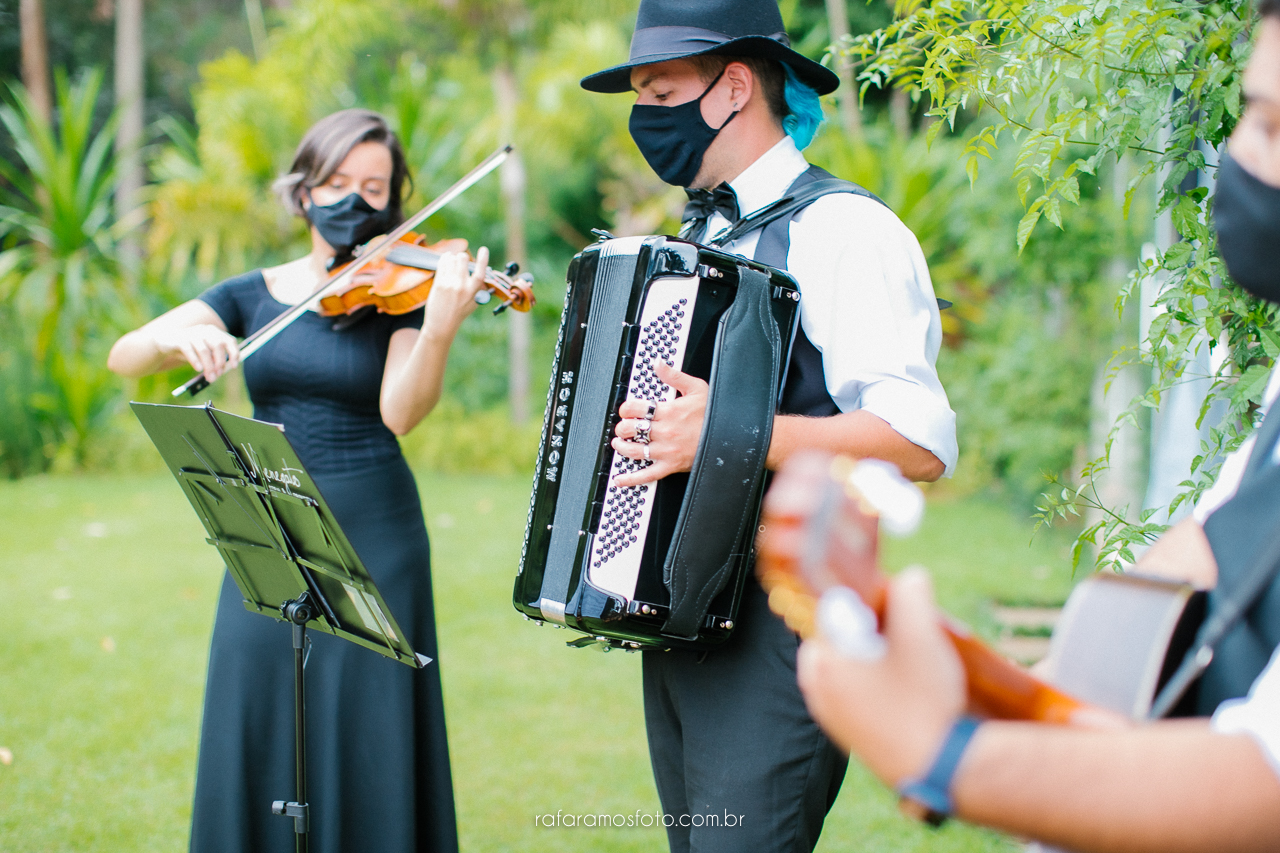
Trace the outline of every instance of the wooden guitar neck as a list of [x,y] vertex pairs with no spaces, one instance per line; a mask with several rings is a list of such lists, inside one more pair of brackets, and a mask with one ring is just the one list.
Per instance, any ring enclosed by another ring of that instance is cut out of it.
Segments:
[[[775,477],[763,506],[762,527],[757,546],[757,573],[769,597],[770,607],[795,631],[806,638],[814,634],[818,600],[825,590],[837,584],[850,588],[873,610],[883,626],[888,594],[888,579],[879,564],[879,511],[850,480],[858,461],[816,452],[796,453]],[[957,621],[941,613],[938,618],[966,667],[971,711],[985,717],[1063,724],[1082,722],[1097,710],[1048,684],[996,653]]]

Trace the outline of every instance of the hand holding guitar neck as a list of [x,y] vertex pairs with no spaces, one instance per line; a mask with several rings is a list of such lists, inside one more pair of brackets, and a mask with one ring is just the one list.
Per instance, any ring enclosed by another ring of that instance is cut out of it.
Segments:
[[[871,629],[884,621],[890,585],[877,560],[880,523],[903,534],[914,528],[924,504],[918,490],[885,464],[811,452],[794,455],[777,475],[764,503],[756,568],[772,609],[805,639],[819,631],[850,656],[873,658],[883,653],[883,640],[871,635]],[[1081,702],[1038,679],[989,648],[958,622],[939,612],[939,619],[966,670],[970,711],[984,717],[1095,725],[1110,713]]]

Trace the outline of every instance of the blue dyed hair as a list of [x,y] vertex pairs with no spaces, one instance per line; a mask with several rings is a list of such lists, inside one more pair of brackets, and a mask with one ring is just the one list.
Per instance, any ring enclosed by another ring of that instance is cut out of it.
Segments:
[[787,63],[780,63],[785,73],[785,99],[788,113],[783,121],[783,129],[794,141],[798,149],[803,150],[809,146],[824,118],[818,95],[814,89],[800,81],[794,70]]

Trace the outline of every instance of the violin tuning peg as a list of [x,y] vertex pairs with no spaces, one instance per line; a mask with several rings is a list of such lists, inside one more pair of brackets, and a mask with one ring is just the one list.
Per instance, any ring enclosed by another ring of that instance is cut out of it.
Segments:
[[509,262],[505,268],[505,274],[509,277],[515,276],[520,270],[520,265],[516,262]]

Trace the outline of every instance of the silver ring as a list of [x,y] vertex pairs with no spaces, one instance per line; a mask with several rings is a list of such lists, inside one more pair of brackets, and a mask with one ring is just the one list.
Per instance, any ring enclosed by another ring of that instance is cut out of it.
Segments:
[[651,441],[650,433],[652,422],[646,418],[638,421],[635,433],[634,441],[641,444],[647,444]]
[[645,461],[650,462],[652,461],[650,455],[650,448],[647,443],[643,445],[643,453]]
[[648,405],[646,414],[644,419],[651,422],[654,418],[656,414],[657,402],[653,401],[647,401]]

